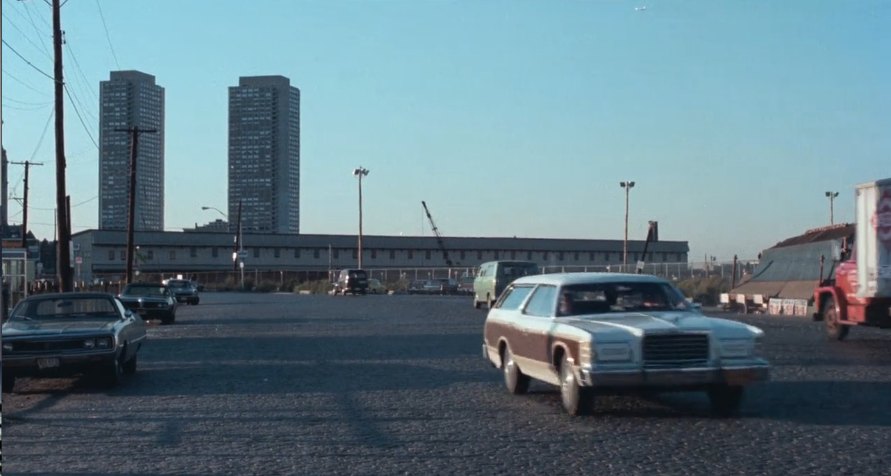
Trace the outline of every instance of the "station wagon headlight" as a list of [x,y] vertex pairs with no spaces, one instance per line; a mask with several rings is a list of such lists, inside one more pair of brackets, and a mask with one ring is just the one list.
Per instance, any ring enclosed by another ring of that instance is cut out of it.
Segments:
[[596,349],[596,357],[598,362],[623,362],[630,361],[632,355],[630,346],[626,343],[614,343],[610,344],[599,344]]
[[720,339],[719,342],[720,354],[722,358],[743,358],[755,355],[756,347],[756,340],[752,339]]
[[96,340],[94,339],[88,339],[83,342],[83,348],[90,350],[95,348],[96,344]]
[[12,352],[13,350],[13,344],[11,343],[3,343],[2,348],[3,351],[6,352]]

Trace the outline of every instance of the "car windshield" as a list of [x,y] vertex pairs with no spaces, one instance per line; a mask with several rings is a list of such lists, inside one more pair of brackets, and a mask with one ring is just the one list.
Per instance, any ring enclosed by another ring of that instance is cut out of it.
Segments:
[[596,283],[565,286],[561,291],[558,306],[558,315],[573,315],[615,313],[634,311],[642,311],[693,310],[682,294],[669,284],[654,282],[613,282],[611,283]]
[[159,297],[165,295],[165,288],[162,286],[127,286],[122,294],[130,296],[138,296]]
[[186,281],[169,281],[167,286],[174,288],[185,288],[190,286],[190,284]]
[[10,317],[10,321],[19,320],[29,321],[38,320],[95,318],[108,319],[115,319],[120,318],[117,307],[112,299],[105,297],[72,297],[67,296],[55,298],[42,298],[23,301],[14,311]]

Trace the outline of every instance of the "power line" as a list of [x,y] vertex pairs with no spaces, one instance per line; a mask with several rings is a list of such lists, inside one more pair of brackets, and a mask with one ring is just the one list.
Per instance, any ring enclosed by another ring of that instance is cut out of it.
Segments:
[[79,207],[77,206],[83,205],[92,201],[98,198],[98,195],[97,195],[85,200],[80,202],[74,205],[72,205],[72,208]]
[[96,0],[96,2],[100,17],[105,33],[107,41],[116,65],[118,70],[120,70],[120,66],[114,49],[112,44],[107,26],[101,6],[99,0]]
[[31,161],[35,158],[43,141],[49,126],[50,122],[51,122],[55,112],[55,108],[53,108],[45,124],[37,144],[31,156]]
[[53,104],[53,101],[40,102],[40,103],[31,102],[18,100],[8,97],[4,97],[1,99],[22,105],[29,106],[45,106]]
[[30,66],[37,71],[51,80],[55,82],[55,79],[50,75],[43,71],[28,60],[23,56],[16,50],[15,50],[5,39],[1,40],[3,45],[7,46],[12,52],[24,61]]
[[3,103],[2,106],[9,109],[21,111],[38,111],[43,109],[47,106],[32,106],[14,105]]
[[39,90],[8,72],[6,69],[2,69],[2,74],[7,77],[19,83],[29,89],[33,91],[39,93],[44,94],[47,92]]
[[[82,90],[86,89],[91,98],[96,103],[98,103],[98,97],[89,86],[89,82],[80,66],[69,41],[65,41],[65,45],[68,49],[69,54],[75,64],[76,70],[80,73],[80,77],[74,74],[74,78],[79,81],[74,81],[74,83],[79,83],[80,89]],[[86,107],[83,102],[81,102],[76,91],[71,93],[77,101],[86,114],[97,123],[99,122],[98,118],[91,112],[90,108]]]
[[96,148],[99,149],[99,147],[97,143],[91,134],[86,125],[68,89],[67,85],[63,85],[65,91],[68,96],[74,110],[84,129],[84,130]]
[[[32,41],[26,33],[13,22],[11,18],[7,15],[3,15],[3,18],[5,18],[9,24],[11,26],[21,34],[25,41],[32,45],[35,49],[42,50],[43,54],[49,59],[52,60],[51,56],[42,43],[39,45]],[[33,26],[33,20],[32,23]]]
[[[25,6],[25,11],[31,24],[38,36],[38,38],[41,38],[41,32],[46,30],[40,30],[34,22],[31,14],[30,7],[28,2],[23,2],[24,8]],[[51,25],[47,22],[45,18],[41,16],[37,17],[41,19],[47,30],[52,31]],[[47,54],[49,57],[49,52],[47,49]],[[43,42],[40,43],[43,45]]]

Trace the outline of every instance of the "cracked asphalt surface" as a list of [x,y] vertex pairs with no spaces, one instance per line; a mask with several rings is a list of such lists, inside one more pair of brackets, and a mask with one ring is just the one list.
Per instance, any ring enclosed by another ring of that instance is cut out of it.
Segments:
[[765,329],[765,354],[772,364],[772,381],[750,388],[739,418],[711,418],[704,393],[679,393],[656,396],[599,396],[593,417],[572,418],[563,413],[557,388],[534,382],[527,396],[512,396],[504,389],[499,371],[485,364],[480,349],[485,311],[473,310],[468,296],[301,296],[289,294],[203,293],[199,306],[180,306],[175,326],[150,326],[148,342],[140,354],[138,373],[116,389],[102,389],[85,379],[20,379],[14,393],[3,396],[3,474],[537,474],[784,474],[891,474],[891,330],[854,328],[846,342],[827,342],[820,324],[801,317],[731,316]]

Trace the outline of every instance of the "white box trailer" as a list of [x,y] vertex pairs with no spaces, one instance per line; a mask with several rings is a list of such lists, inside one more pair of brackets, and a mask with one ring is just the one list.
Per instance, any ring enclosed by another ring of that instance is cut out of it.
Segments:
[[857,259],[857,297],[862,298],[884,298],[891,297],[891,178],[857,185],[855,193],[856,219],[856,236],[855,243]]

